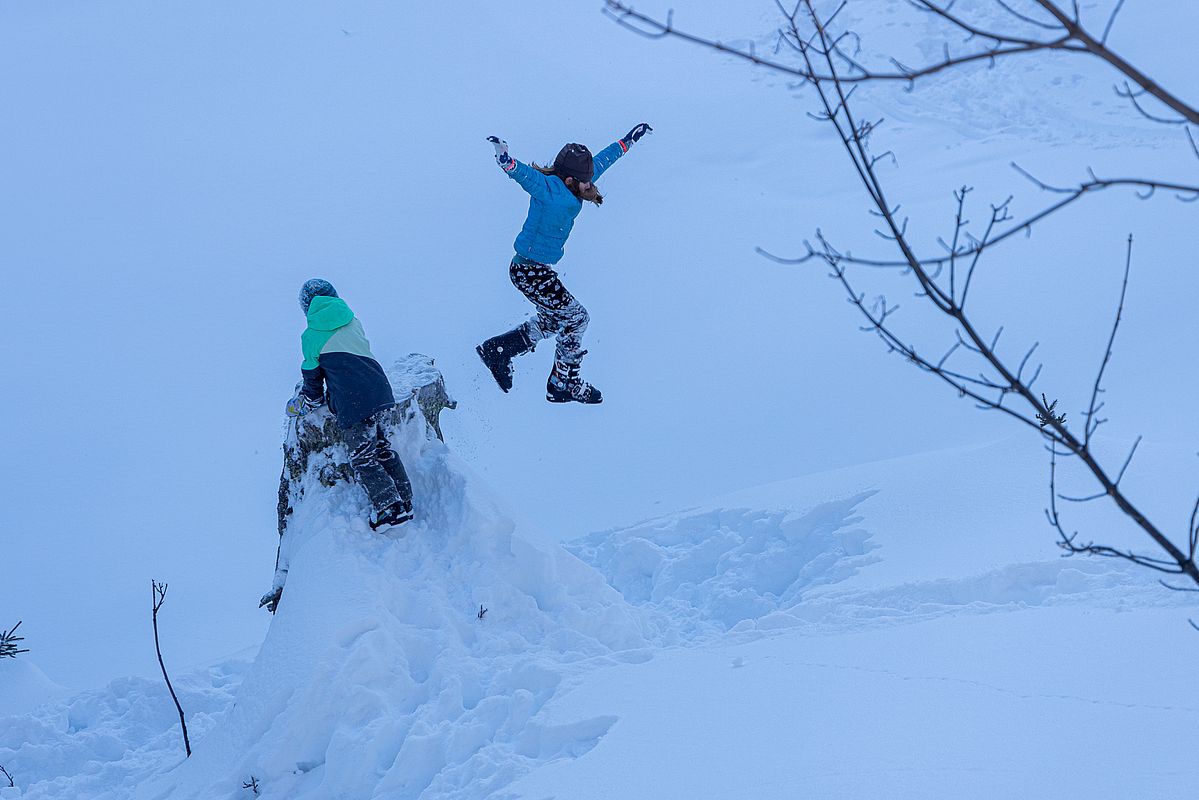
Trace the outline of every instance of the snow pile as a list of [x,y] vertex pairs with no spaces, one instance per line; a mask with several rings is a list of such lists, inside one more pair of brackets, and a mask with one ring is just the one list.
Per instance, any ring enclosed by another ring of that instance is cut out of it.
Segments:
[[[311,459],[287,522],[280,560],[288,566],[280,606],[255,661],[247,668],[229,664],[214,671],[177,678],[191,729],[194,756],[184,762],[174,708],[160,683],[129,678],[0,727],[0,761],[15,774],[20,798],[246,798],[245,783],[256,779],[261,798],[484,797],[540,763],[587,752],[615,720],[604,715],[552,725],[542,723],[540,711],[571,673],[599,662],[644,660],[640,617],[598,574],[557,545],[538,546],[519,535],[507,515],[434,434],[425,416],[413,409],[388,421],[389,435],[413,482],[416,518],[383,537],[367,527],[368,500],[358,485],[330,480],[327,468],[346,454]],[[391,373],[397,398],[409,397],[428,377],[425,370],[395,369]]]
[[[256,778],[263,798],[480,797],[503,786],[539,762],[588,751],[614,721],[602,716],[554,726],[541,725],[537,716],[574,664],[645,645],[635,616],[598,575],[558,547],[540,548],[517,535],[512,522],[431,432],[419,414],[389,431],[413,482],[417,518],[388,537],[373,534],[366,524],[366,495],[354,484],[321,485],[318,465],[309,470],[284,541],[290,567],[278,612],[259,654],[238,692],[236,704],[208,735],[195,742],[193,759],[139,789],[140,798],[244,798],[243,783]],[[397,397],[407,396],[409,387],[396,385]]]
[[[843,778],[819,770],[846,738],[826,735],[852,702],[869,725],[901,726],[922,713],[950,721],[940,742],[956,743],[955,704],[969,704],[980,716],[997,716],[1014,695],[1028,705],[1027,715],[1090,713],[1107,673],[1098,666],[1086,691],[1041,684],[1036,661],[1061,650],[1061,631],[1103,615],[1156,626],[1183,625],[1176,608],[1190,598],[1164,590],[1142,571],[1114,562],[1057,558],[1034,512],[993,515],[1000,500],[976,492],[954,508],[922,500],[931,463],[961,484],[1011,496],[1014,487],[994,479],[992,463],[1023,466],[1007,444],[880,463],[759,487],[713,501],[712,505],[585,537],[566,548],[530,542],[414,409],[397,417],[389,433],[413,480],[417,519],[384,537],[368,530],[365,494],[351,482],[321,483],[342,453],[311,459],[287,523],[283,557],[289,568],[278,612],[254,663],[235,661],[176,679],[191,728],[194,756],[185,762],[173,707],[161,683],[131,678],[0,723],[0,762],[12,770],[19,787],[0,790],[3,800],[73,797],[146,800],[244,800],[255,781],[261,798],[448,798],[608,796],[604,774],[655,785],[745,784],[796,752],[816,752],[792,778],[813,783],[813,796],[866,796],[870,779],[841,793]],[[1119,678],[1120,696],[1105,705],[1097,730],[1152,716],[1174,731],[1188,710],[1137,693],[1138,664]],[[966,548],[963,531],[1008,534],[1000,549]],[[1103,639],[1092,634],[1074,637],[1089,663],[1100,664]],[[944,679],[923,663],[946,635],[958,644],[944,652]],[[965,764],[987,764],[994,748],[978,743],[959,754]],[[993,673],[976,680],[971,654],[985,646]],[[780,693],[808,711],[801,721],[779,708]],[[696,762],[724,766],[701,779],[688,777]],[[862,691],[888,697],[884,712],[857,697]],[[1028,610],[1054,622],[1042,628],[1011,612]],[[909,760],[880,746],[899,770]],[[964,634],[982,625],[996,641]],[[893,566],[919,558],[925,570]],[[1018,559],[1025,552],[1045,552],[1044,560]],[[762,796],[791,796],[772,784]],[[911,785],[934,785],[922,773]]]
[[62,697],[68,693],[67,689],[53,682],[25,655],[14,658],[0,658],[0,713],[11,715],[25,713],[40,705]]

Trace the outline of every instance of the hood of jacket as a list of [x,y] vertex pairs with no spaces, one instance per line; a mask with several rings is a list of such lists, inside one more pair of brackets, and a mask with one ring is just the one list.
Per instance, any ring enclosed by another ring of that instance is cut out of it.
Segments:
[[325,296],[315,296],[309,306],[307,317],[308,326],[313,330],[326,331],[333,331],[344,326],[354,319],[354,314],[345,302],[341,298]]

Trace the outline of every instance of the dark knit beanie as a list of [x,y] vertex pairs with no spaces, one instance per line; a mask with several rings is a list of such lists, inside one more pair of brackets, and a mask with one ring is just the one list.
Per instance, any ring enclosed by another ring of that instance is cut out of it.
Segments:
[[591,153],[586,146],[576,143],[569,143],[562,148],[556,157],[553,165],[554,173],[562,178],[570,177],[580,182],[591,182],[594,173],[593,160]]
[[314,278],[305,282],[301,288],[299,295],[299,303],[306,316],[313,297],[322,296],[337,297],[338,295],[334,287],[326,280],[318,278]]

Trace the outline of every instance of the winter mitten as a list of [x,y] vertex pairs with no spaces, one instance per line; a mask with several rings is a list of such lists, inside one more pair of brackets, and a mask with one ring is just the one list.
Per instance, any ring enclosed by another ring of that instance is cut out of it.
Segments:
[[506,169],[512,164],[512,159],[508,153],[508,146],[506,142],[495,136],[490,136],[486,139],[492,143],[495,149],[495,156],[498,164]]
[[275,613],[281,596],[282,588],[274,588],[260,599],[259,608],[266,607],[271,614]]
[[324,398],[311,399],[299,391],[287,404],[286,409],[286,414],[290,417],[301,417],[324,404]]
[[653,129],[648,124],[643,122],[638,124],[631,130],[620,141],[626,152],[632,144],[638,142],[646,133],[650,133]]

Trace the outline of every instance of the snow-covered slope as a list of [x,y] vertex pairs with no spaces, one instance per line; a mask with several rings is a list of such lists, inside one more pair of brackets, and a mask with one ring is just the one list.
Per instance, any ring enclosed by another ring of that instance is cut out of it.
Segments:
[[[638,38],[599,16],[600,0],[534,0],[494,5],[121,0],[102,4],[0,4],[1,102],[11,120],[0,201],[10,316],[0,530],[4,538],[0,609],[24,621],[32,652],[0,669],[0,761],[15,777],[3,800],[212,798],[289,797],[609,798],[977,797],[1178,798],[1192,773],[1193,600],[1118,562],[1060,558],[1042,517],[1047,467],[1035,439],[975,446],[1012,433],[1000,415],[980,415],[865,337],[824,269],[767,264],[752,247],[795,254],[816,228],[859,255],[891,256],[838,145],[787,80],[675,42]],[[1118,465],[1138,432],[1148,436],[1123,485],[1171,531],[1184,526],[1196,483],[1193,342],[1199,340],[1196,204],[1096,194],[995,251],[979,274],[974,308],[1014,354],[1040,340],[1044,387],[1075,420],[1090,388],[1118,291],[1124,237],[1136,234],[1132,281],[1097,448]],[[977,214],[1012,192],[1019,217],[1053,202],[1008,167],[1013,158],[1047,181],[1069,183],[1096,173],[1192,180],[1193,152],[1179,130],[1142,119],[1112,92],[1109,67],[1068,54],[1044,54],[945,73],[906,91],[870,86],[854,95],[864,114],[887,118],[878,139],[889,196],[910,215],[912,240],[931,253],[953,223],[952,189],[973,185]],[[297,375],[297,284],[318,273],[335,281],[363,319],[381,358],[418,348],[436,355],[462,403],[442,446],[415,429],[396,436],[426,504],[403,538],[379,540],[362,525],[363,497],[345,486],[298,512],[289,587],[275,619],[254,608],[272,559],[280,407]],[[540,399],[549,353],[522,358],[512,394],[497,392],[472,347],[527,313],[505,270],[526,201],[494,165],[485,135],[503,135],[522,158],[547,159],[568,138],[600,146],[644,118],[657,130],[602,180],[608,203],[581,215],[561,270],[591,314],[587,376],[606,392],[600,408],[551,407]],[[1126,4],[1109,43],[1175,89],[1190,90],[1199,3]],[[639,9],[723,40],[775,45],[773,1],[640,0]],[[851,5],[871,56],[917,62],[944,52],[935,20],[900,2]],[[188,763],[148,637],[148,578],[171,580],[163,643],[198,752]],[[1145,542],[1100,502],[1067,509],[1083,536],[1141,549]],[[916,337],[926,333],[898,276],[871,274],[905,309],[896,320]],[[1103,19],[1116,0],[1081,4],[1088,19]],[[955,8],[1003,13],[992,0],[960,0]],[[94,687],[130,675],[68,698],[49,682]],[[560,548],[546,543],[617,525]]]
[[236,704],[184,766],[138,790],[141,798],[238,797],[250,775],[259,780],[263,798],[480,797],[545,760],[584,753],[605,733],[613,718],[602,716],[554,726],[541,726],[537,716],[573,665],[645,645],[636,616],[602,578],[559,547],[537,547],[522,536],[473,475],[427,430],[419,414],[390,435],[412,478],[417,507],[416,520],[381,538],[365,525],[364,495],[353,483],[322,488],[314,465],[302,501],[295,506],[285,539],[293,537],[287,583],[273,624],[237,695]]
[[[288,528],[297,538],[280,609],[253,663],[236,660],[177,679],[196,753],[184,762],[177,720],[161,683],[131,678],[0,723],[0,759],[19,781],[4,798],[247,799],[251,780],[264,798],[598,798],[644,790],[664,798],[723,797],[739,788],[761,798],[792,798],[798,785],[818,796],[1001,797],[1040,786],[1060,797],[1122,798],[1135,786],[1148,787],[1143,797],[1168,798],[1177,769],[1161,764],[1132,775],[1114,770],[1118,751],[1145,758],[1184,735],[1195,709],[1182,702],[1199,646],[1185,622],[1190,596],[1166,591],[1147,573],[1116,562],[1058,558],[1028,490],[1012,494],[1005,514],[994,496],[1021,484],[1019,442],[873,464],[756,488],[628,528],[596,533],[563,547],[531,543],[470,471],[416,419],[392,435],[413,478],[420,511],[401,536],[376,537],[362,521],[364,497],[354,485],[308,486]],[[1041,751],[1064,731],[1087,746],[1085,780],[1061,773]],[[929,463],[938,464],[971,492],[942,492],[933,506],[917,490]],[[1143,681],[1143,660],[1165,642],[1178,657],[1156,663],[1153,682]],[[990,548],[941,546],[974,535],[1003,542]],[[1134,745],[1111,738],[1121,730],[1138,730]],[[889,565],[933,561],[925,573]]]
[[[983,615],[950,615],[882,629],[815,636],[785,632],[758,638],[725,639],[699,648],[662,652],[649,662],[599,671],[550,709],[550,722],[603,713],[619,718],[605,738],[583,758],[546,765],[515,783],[511,793],[522,800],[603,800],[614,797],[650,797],[662,800],[722,800],[731,797],[777,800],[808,798],[915,800],[1007,800],[1014,797],[1071,800],[1185,800],[1194,771],[1193,720],[1199,708],[1190,689],[1199,642],[1177,611],[1147,608],[1124,610],[1078,604]],[[1159,655],[1166,640],[1170,658]]]
[[[1115,607],[1188,605],[1188,595],[1163,590],[1154,573],[1118,560],[1063,558],[1042,512],[1046,503],[1045,454],[1036,443],[1017,438],[978,447],[953,449],[873,463],[752,488],[714,499],[705,507],[656,518],[629,528],[599,532],[567,546],[602,572],[631,604],[659,610],[690,628],[750,630],[814,624],[822,630],[842,630],[872,623],[909,622],[939,615],[1079,602]],[[1110,506],[1097,502],[1064,510],[1064,521],[1085,538],[1103,536],[1110,542],[1147,553],[1153,545]],[[1189,470],[1194,455],[1174,447],[1147,446],[1141,456],[1159,473]],[[1163,485],[1141,496],[1167,520],[1175,486]]]
[[[8,431],[0,517],[10,575],[0,588],[0,609],[24,622],[34,656],[52,680],[81,689],[158,669],[145,637],[146,582],[171,581],[170,613],[189,634],[171,646],[181,665],[198,666],[262,640],[261,565],[272,558],[280,408],[295,382],[301,321],[293,296],[302,280],[322,274],[343,290],[384,361],[416,349],[436,357],[463,407],[445,429],[453,448],[511,504],[514,517],[559,540],[635,521],[739,488],[862,462],[993,439],[1011,432],[1004,419],[982,416],[856,332],[858,321],[822,268],[776,266],[753,254],[755,245],[795,254],[816,228],[861,255],[890,256],[829,128],[805,117],[812,98],[790,91],[787,80],[672,41],[648,42],[602,17],[600,0],[523,0],[519,4],[211,2],[165,5],[155,0],[118,0],[101,4],[0,3],[0,66],[20,79],[0,83],[0,104],[12,118],[0,209],[12,232],[4,258],[12,305],[10,367],[23,390],[0,393],[0,417],[22,420]],[[1107,397],[1112,426],[1161,440],[1189,430],[1196,376],[1165,343],[1198,341],[1195,207],[1161,194],[1144,204],[1128,194],[1096,195],[995,254],[978,276],[977,308],[1015,352],[1040,339],[1047,384],[1074,414],[1094,374],[1119,286],[1120,246],[1129,231],[1137,235],[1133,285]],[[1195,162],[1181,133],[1141,119],[1112,93],[1109,69],[1069,56],[1031,57],[935,78],[912,91],[862,91],[863,111],[887,117],[877,145],[899,156],[883,175],[923,249],[952,224],[952,189],[970,184],[980,205],[1015,194],[1013,213],[1030,213],[1050,201],[1008,167],[1013,157],[1049,181],[1141,172],[1184,179]],[[548,159],[569,139],[601,147],[644,118],[656,131],[602,178],[608,202],[581,214],[561,265],[567,286],[591,311],[586,374],[606,395],[599,409],[550,407],[540,397],[550,359],[545,347],[518,362],[514,393],[500,394],[475,357],[474,345],[524,317],[529,306],[508,282],[506,264],[527,206],[522,192],[496,168],[486,135],[503,135],[520,158]],[[1193,75],[1188,42],[1199,4],[1177,0],[1124,9],[1110,43],[1182,90]],[[771,48],[779,14],[771,0],[642,0],[637,7],[712,37]],[[911,62],[942,51],[935,22],[902,3],[859,2],[867,46]],[[895,292],[905,330],[917,330],[907,288]],[[44,592],[48,580],[74,589]]]
[[[544,761],[583,754],[606,732],[614,718],[605,715],[548,726],[538,716],[566,676],[598,661],[640,659],[645,642],[640,615],[594,571],[557,545],[536,545],[523,536],[475,476],[434,435],[416,408],[396,420],[388,433],[413,482],[417,518],[383,537],[368,529],[366,495],[353,483],[322,484],[325,461],[313,457],[302,475],[282,546],[289,568],[277,614],[251,666],[238,662],[185,678],[179,685],[192,728],[194,756],[178,765],[179,740],[166,691],[155,683],[132,678],[0,727],[0,763],[12,768],[27,798],[77,797],[244,798],[243,783],[256,780],[265,798],[482,797]],[[412,370],[390,371],[397,398],[410,396]],[[327,410],[320,409],[303,421],[320,428]]]

